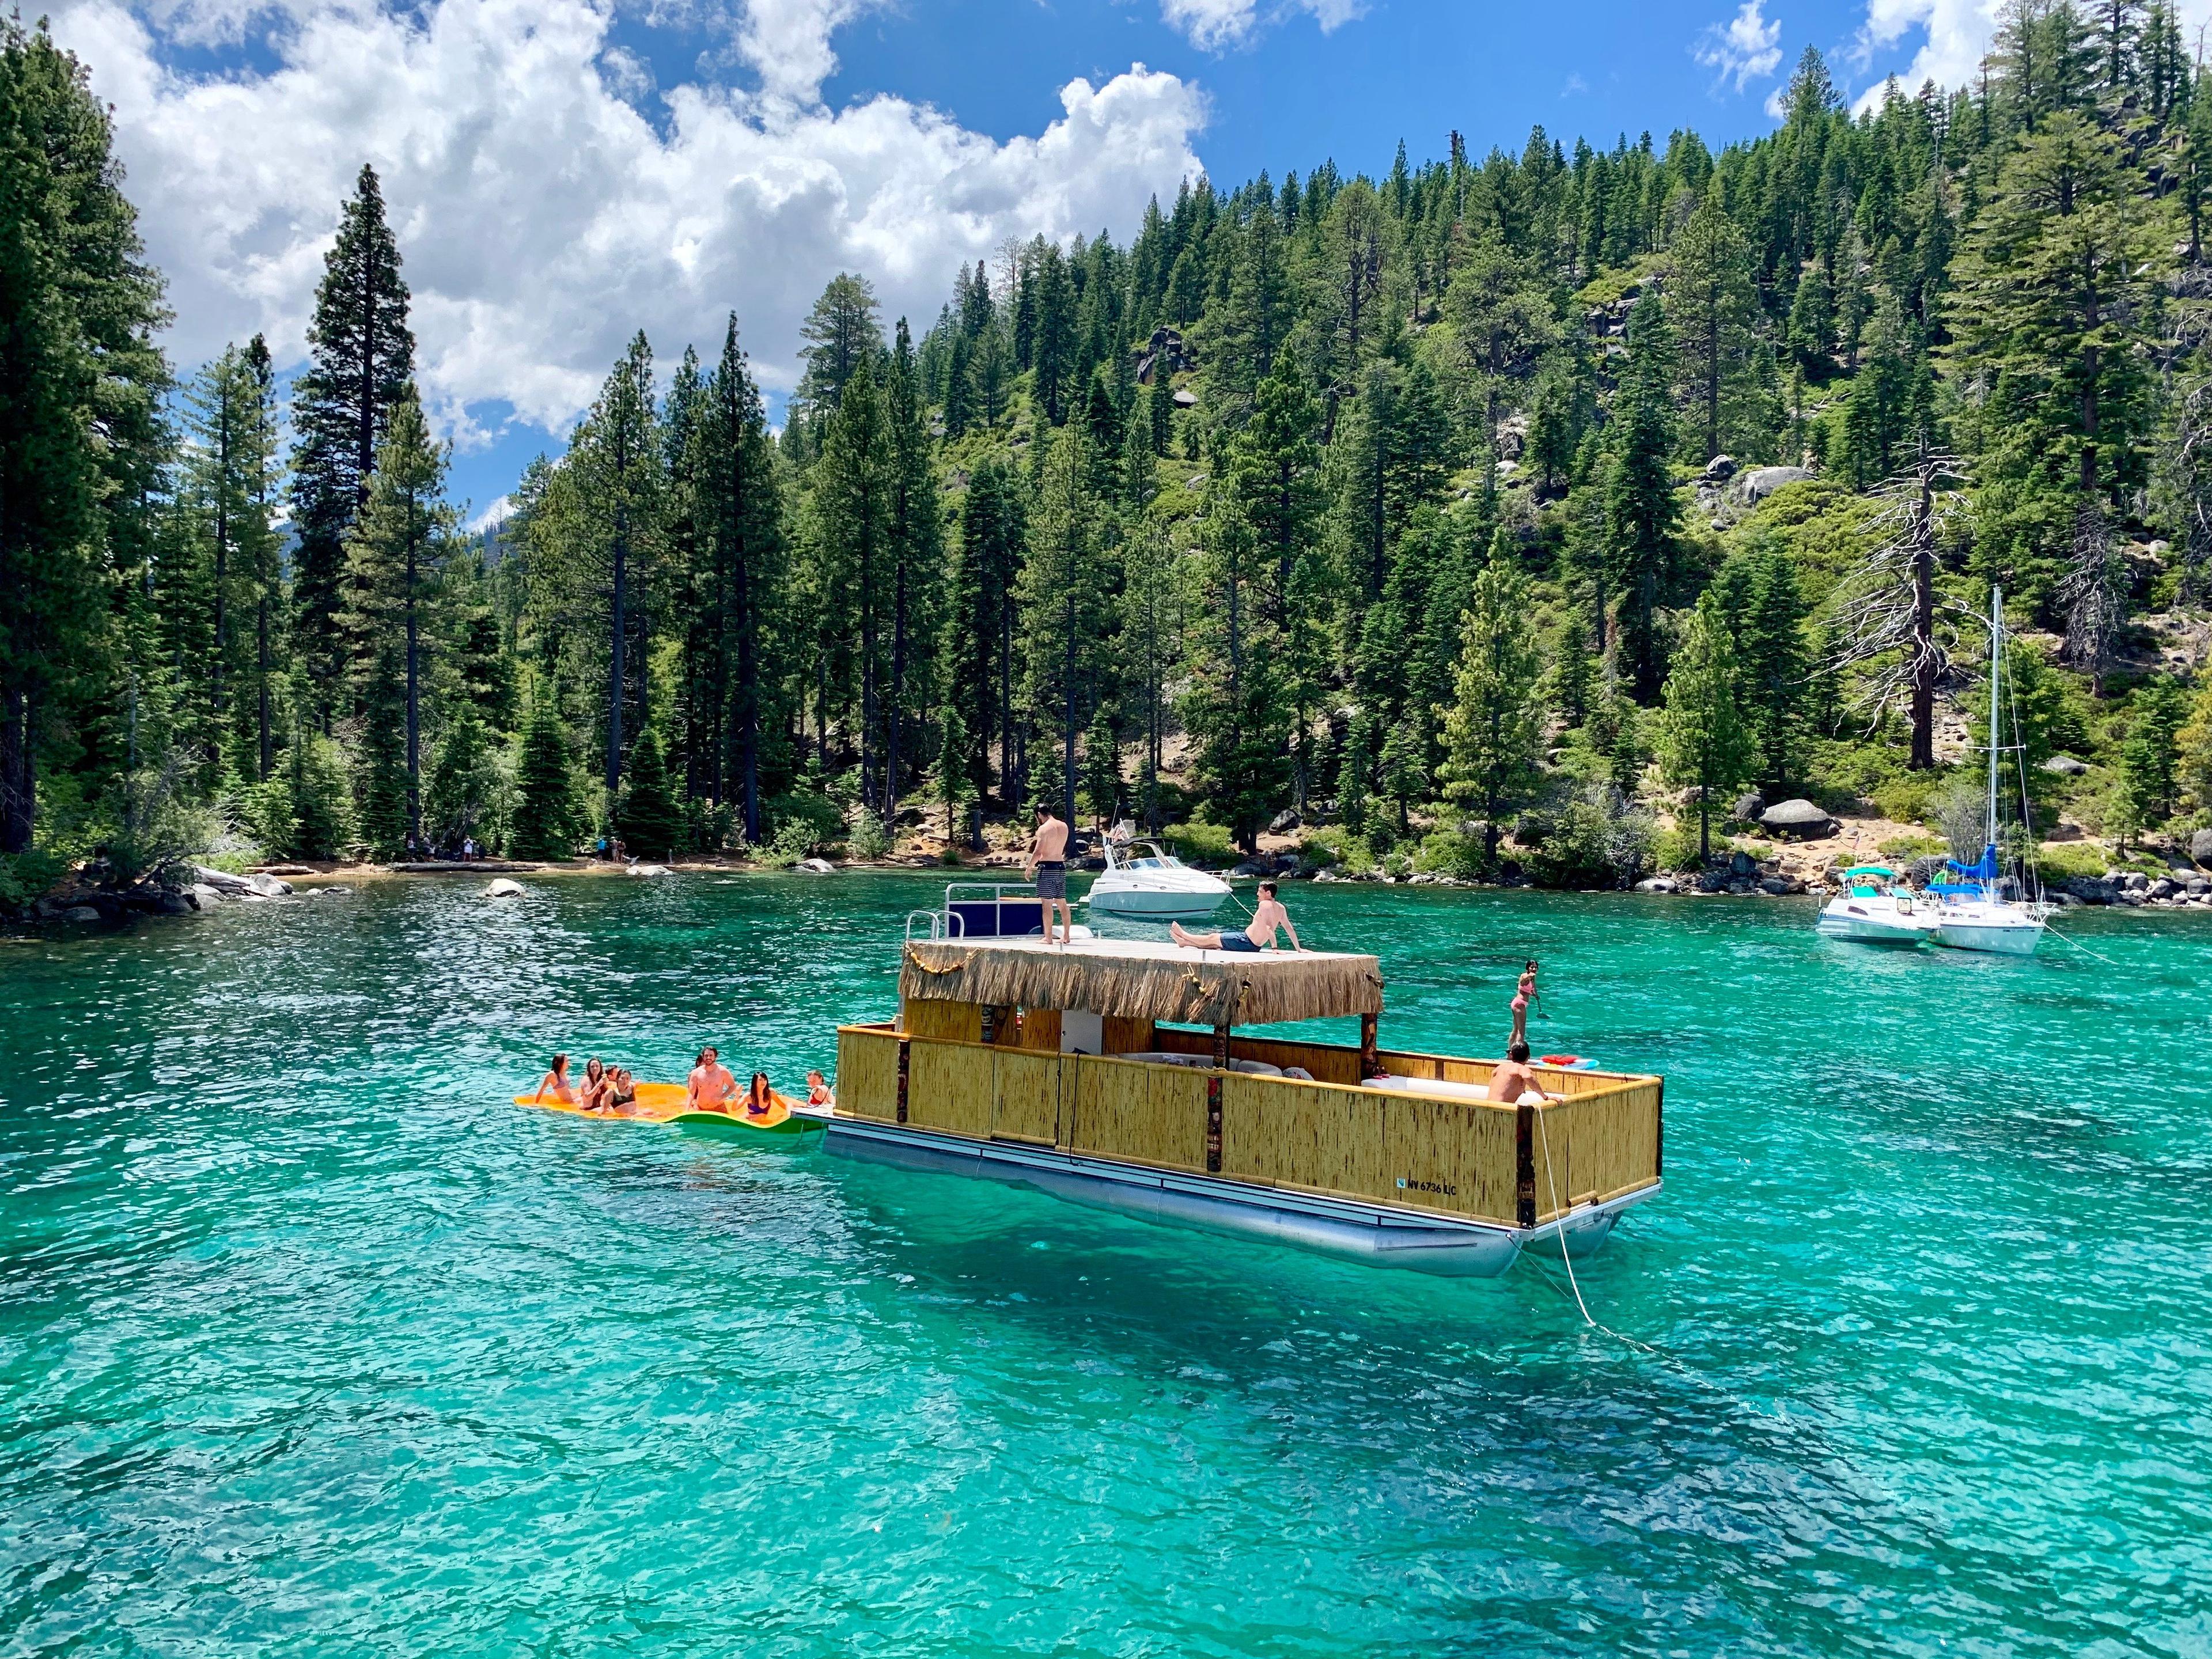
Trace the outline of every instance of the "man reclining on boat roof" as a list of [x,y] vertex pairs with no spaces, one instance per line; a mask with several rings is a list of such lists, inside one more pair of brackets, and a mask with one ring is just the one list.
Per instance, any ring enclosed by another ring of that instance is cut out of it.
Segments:
[[1185,929],[1178,922],[1170,922],[1170,933],[1176,943],[1188,947],[1235,952],[1255,952],[1274,948],[1278,927],[1288,933],[1291,951],[1303,950],[1287,911],[1277,898],[1278,887],[1274,880],[1261,881],[1257,890],[1259,902],[1248,928],[1242,933],[1196,933]]

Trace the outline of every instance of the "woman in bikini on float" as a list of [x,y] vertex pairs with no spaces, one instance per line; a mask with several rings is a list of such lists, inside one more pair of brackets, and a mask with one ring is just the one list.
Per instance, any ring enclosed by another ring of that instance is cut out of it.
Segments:
[[568,1075],[568,1056],[565,1054],[556,1054],[551,1057],[550,1068],[538,1087],[534,1097],[541,1105],[550,1100],[570,1106],[578,1105],[580,1097],[576,1087]]
[[787,1115],[794,1103],[772,1088],[765,1073],[755,1072],[743,1097],[743,1115],[749,1119],[764,1119],[781,1114]]

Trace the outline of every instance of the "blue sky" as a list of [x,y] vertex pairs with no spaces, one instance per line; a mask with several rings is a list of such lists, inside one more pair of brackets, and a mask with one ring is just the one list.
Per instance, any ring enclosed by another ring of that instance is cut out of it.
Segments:
[[642,326],[668,365],[690,340],[711,356],[732,308],[776,403],[798,374],[796,327],[811,295],[839,269],[868,276],[892,315],[932,318],[954,270],[1012,235],[1128,233],[1146,198],[1200,167],[1225,184],[1334,158],[1344,170],[1384,171],[1401,137],[1415,161],[1440,155],[1455,128],[1478,156],[1494,144],[1517,150],[1534,123],[1569,143],[1692,125],[1716,144],[1768,129],[1767,102],[1808,44],[1821,49],[1846,94],[1859,97],[1889,73],[1963,76],[1989,33],[1984,0],[1618,0],[1551,6],[1379,0],[422,0],[399,11],[365,0],[60,0],[55,26],[116,107],[118,141],[152,253],[172,279],[172,356],[182,369],[258,328],[283,362],[300,359],[313,288],[341,199],[363,160],[379,167],[409,265],[426,400],[455,442],[453,490],[483,512],[541,448],[554,448],[630,333]]

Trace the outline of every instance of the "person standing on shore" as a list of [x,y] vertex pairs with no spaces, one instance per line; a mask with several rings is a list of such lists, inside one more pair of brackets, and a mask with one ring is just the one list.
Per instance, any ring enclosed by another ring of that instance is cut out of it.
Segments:
[[1037,821],[1024,874],[1035,880],[1040,902],[1041,924],[1047,944],[1053,944],[1053,918],[1055,908],[1062,921],[1061,945],[1072,943],[1072,910],[1066,900],[1066,873],[1065,856],[1070,827],[1054,815],[1048,805],[1040,802],[1035,809]]

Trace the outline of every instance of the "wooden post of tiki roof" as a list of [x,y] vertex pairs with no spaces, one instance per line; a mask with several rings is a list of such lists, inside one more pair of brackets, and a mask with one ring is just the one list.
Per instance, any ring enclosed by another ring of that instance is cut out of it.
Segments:
[[1359,1054],[1358,1058],[1359,1079],[1363,1081],[1382,1074],[1378,1054],[1378,1017],[1372,1013],[1364,1013],[1360,1017]]

